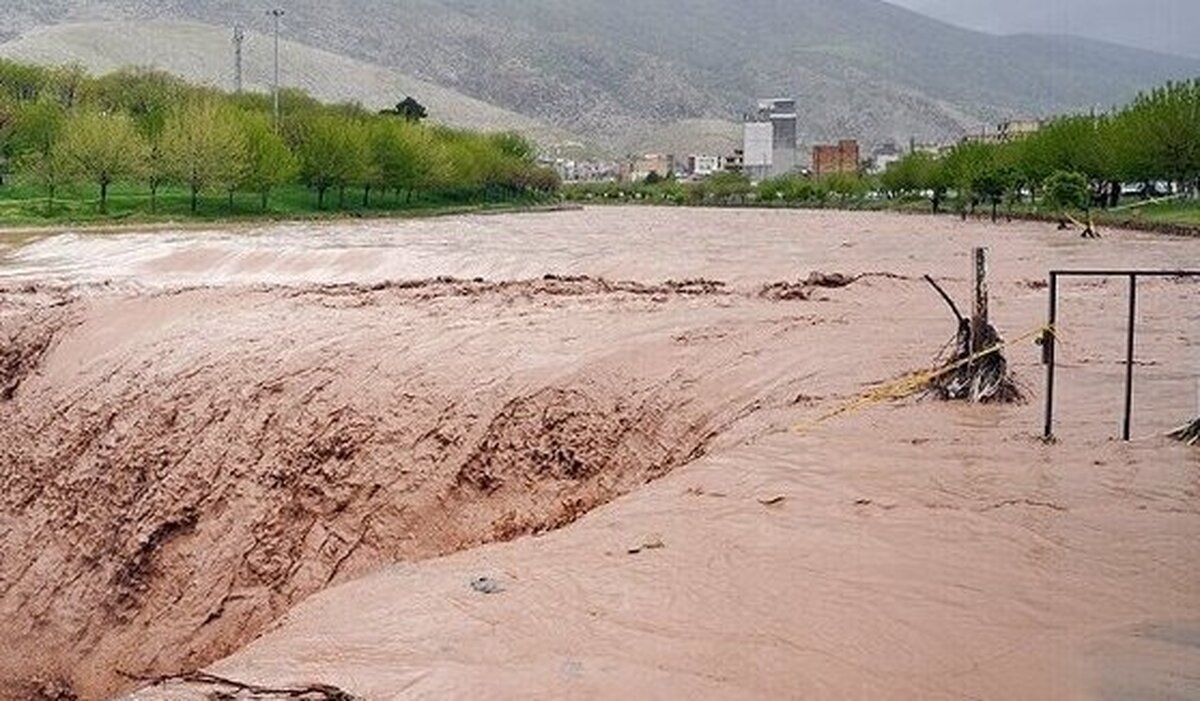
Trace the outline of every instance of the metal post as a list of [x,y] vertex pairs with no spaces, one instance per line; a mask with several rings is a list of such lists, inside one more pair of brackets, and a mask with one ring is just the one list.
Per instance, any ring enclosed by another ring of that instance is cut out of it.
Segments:
[[1129,277],[1129,315],[1127,333],[1127,346],[1124,419],[1123,430],[1123,440],[1127,442],[1131,440],[1131,425],[1133,394],[1133,382],[1137,297],[1137,274],[1131,273]]
[[273,18],[274,40],[274,64],[273,87],[273,110],[276,127],[278,127],[280,120],[279,87],[279,22],[281,17],[285,14],[282,9],[276,8],[268,11],[268,14]]
[[1049,305],[1048,331],[1043,334],[1043,361],[1047,366],[1047,378],[1045,413],[1044,439],[1049,440],[1053,439],[1053,410],[1056,362],[1055,354],[1056,350],[1057,315],[1058,275],[1054,272],[1050,272],[1049,292],[1050,300]]
[[[973,251],[972,260],[973,295],[972,314],[970,321],[970,336],[968,342],[968,357],[972,357],[985,349],[988,341],[985,334],[989,324],[989,305],[987,248],[977,246]],[[969,362],[968,366],[972,381],[970,396],[971,402],[978,402],[980,377],[974,372],[974,362]]]
[[243,45],[245,37],[244,29],[239,25],[235,25],[234,29],[233,40],[235,48],[235,75],[234,80],[236,93],[241,94],[243,90]]

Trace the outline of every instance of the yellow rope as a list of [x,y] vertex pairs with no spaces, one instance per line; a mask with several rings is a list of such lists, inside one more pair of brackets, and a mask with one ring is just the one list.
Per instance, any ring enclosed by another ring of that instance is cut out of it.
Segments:
[[1058,336],[1053,326],[1045,325],[1034,329],[1010,341],[999,343],[982,351],[939,368],[909,373],[893,381],[870,388],[853,400],[835,410],[823,415],[812,421],[794,425],[792,432],[802,432],[819,424],[842,415],[879,403],[903,399],[924,390],[934,381],[982,358],[997,353],[1010,346],[1047,334]]

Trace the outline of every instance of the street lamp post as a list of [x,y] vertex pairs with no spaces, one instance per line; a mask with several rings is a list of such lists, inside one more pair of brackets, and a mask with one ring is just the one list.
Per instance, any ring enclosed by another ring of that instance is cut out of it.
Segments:
[[267,14],[272,17],[273,21],[274,35],[274,62],[273,95],[274,119],[276,126],[278,127],[280,120],[279,89],[279,22],[281,17],[285,14],[283,9],[275,8],[267,11]]

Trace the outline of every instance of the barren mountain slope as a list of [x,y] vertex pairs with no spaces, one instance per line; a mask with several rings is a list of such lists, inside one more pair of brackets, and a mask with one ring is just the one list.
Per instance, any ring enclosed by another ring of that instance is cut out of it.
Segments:
[[[351,0],[337,3],[297,0],[288,4],[283,30],[291,38],[374,63],[389,65],[473,96],[621,146],[641,136],[647,125],[701,118],[737,120],[755,97],[790,93],[799,99],[805,140],[850,134],[864,139],[953,136],[983,120],[1109,105],[1129,99],[1137,90],[1170,78],[1200,74],[1200,62],[1063,37],[997,37],[952,27],[877,0],[748,0],[736,4],[715,0],[408,0]],[[12,0],[1,12],[13,27],[97,16],[191,18],[226,26],[238,21],[265,29],[266,17],[218,0],[62,0],[57,3]]]

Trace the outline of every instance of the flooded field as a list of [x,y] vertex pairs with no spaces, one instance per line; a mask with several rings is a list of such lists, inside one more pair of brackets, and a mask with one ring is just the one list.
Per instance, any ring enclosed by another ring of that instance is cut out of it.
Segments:
[[[824,698],[1194,698],[1200,691],[1200,453],[1161,437],[1196,414],[1200,359],[1200,280],[1159,279],[1141,286],[1134,442],[1120,443],[1126,296],[1122,280],[1072,280],[1062,292],[1058,443],[1041,443],[1041,349],[1025,340],[1007,354],[1030,402],[1001,408],[948,405],[918,397],[819,420],[872,385],[930,365],[955,331],[955,319],[921,276],[929,273],[966,305],[972,246],[991,248],[993,323],[1012,339],[1045,323],[1047,270],[1074,267],[1173,268],[1200,262],[1200,241],[1117,232],[1092,242],[1038,223],[991,224],[890,214],[601,208],[575,212],[212,231],[62,235],[0,242],[0,635],[13,642],[0,655],[0,696],[106,698],[201,666],[224,678],[275,688],[330,684],[368,699],[413,696]],[[135,693],[137,698],[205,698],[222,684],[166,681]],[[852,275],[844,288],[803,285],[812,271]]]

